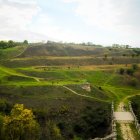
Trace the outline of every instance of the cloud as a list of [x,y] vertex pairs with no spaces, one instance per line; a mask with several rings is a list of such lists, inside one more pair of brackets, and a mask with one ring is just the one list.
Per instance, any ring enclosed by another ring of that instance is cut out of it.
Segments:
[[[48,7],[48,5],[55,6],[55,0],[50,1],[44,0],[41,1],[37,0],[0,0],[0,22],[1,20],[0,28],[0,39],[7,39],[20,40],[27,39],[31,41],[35,41],[46,40],[50,39],[53,40],[58,40],[74,42],[90,41],[94,41],[94,43],[101,43],[105,44],[116,43],[126,43],[131,45],[135,44],[140,45],[139,37],[140,35],[140,8],[139,10],[140,3],[138,0],[58,0],[62,5],[62,1],[65,3],[68,8],[69,15],[66,15],[67,13],[56,11],[54,7]],[[69,16],[69,23],[67,26],[67,22],[65,16]],[[59,15],[63,13],[64,17]]]
[[[128,33],[139,34],[140,28],[140,19],[139,21],[140,13],[139,5],[140,3],[137,2],[137,0],[62,0],[65,2],[76,2],[78,6],[77,7],[75,11],[76,15],[78,15],[84,22],[90,26],[98,27],[104,29],[111,30],[117,32],[119,32],[125,35],[129,34]],[[123,33],[123,31],[127,32],[127,33]]]
[[75,39],[76,42],[76,37],[74,37],[74,33],[70,30],[57,25],[56,22],[53,18],[48,15],[46,11],[44,12],[39,5],[39,3],[37,3],[37,0],[23,0],[25,1],[17,0],[0,0],[0,22],[1,20],[0,29],[0,39],[9,40],[9,39],[18,40],[22,40],[27,39],[31,41],[51,40],[54,40],[59,41],[64,39],[66,41],[70,41]]
[[[81,39],[78,38],[81,38],[81,33],[80,35],[77,31],[76,33],[72,30],[68,28],[62,27],[64,26],[59,26],[56,24],[56,20],[52,17],[51,18],[48,14],[44,13],[43,13],[39,15],[36,21],[32,26],[31,24],[30,30],[35,31],[36,31],[36,33],[44,35],[44,37],[41,39],[45,40],[49,39],[50,40],[58,41],[77,42],[81,42]],[[46,37],[45,35],[49,35],[49,37],[45,38]]]
[[[1,20],[0,29],[0,37],[5,39],[12,38],[10,39],[16,38],[16,40],[21,39],[20,37],[21,36],[23,37],[22,39],[27,37],[31,35],[27,35],[33,33],[27,29],[29,28],[27,28],[31,23],[34,16],[39,12],[40,8],[37,4],[36,2],[31,0],[30,2],[28,1],[21,2],[21,0],[1,0],[0,3],[0,22]],[[27,33],[25,36],[21,35],[24,34],[26,32]]]

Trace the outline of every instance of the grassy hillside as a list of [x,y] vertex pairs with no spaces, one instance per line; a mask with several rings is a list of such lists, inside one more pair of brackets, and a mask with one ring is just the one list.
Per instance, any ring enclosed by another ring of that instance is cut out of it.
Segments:
[[[111,102],[115,101],[115,108],[121,101],[128,101],[130,97],[140,94],[140,69],[138,65],[136,69],[133,69],[133,64],[139,64],[140,60],[138,55],[136,56],[137,52],[132,49],[118,48],[105,48],[94,46],[88,46],[69,44],[54,43],[54,44],[43,44],[29,46],[28,48],[22,47],[17,47],[9,49],[0,50],[2,52],[0,64],[0,112],[7,113],[1,103],[8,103],[8,110],[9,112],[14,103],[19,103],[23,104],[34,111],[35,116],[41,127],[41,140],[49,139],[54,140],[58,139],[54,130],[60,133],[61,137],[60,140],[86,140],[90,138],[103,137],[111,132]],[[88,82],[90,84],[91,90],[90,92],[86,91],[81,86]],[[119,69],[124,69],[122,74]]]
[[0,49],[0,60],[10,59],[14,57],[18,57],[16,56],[23,54],[21,53],[25,51],[24,50],[28,47],[26,46],[18,46],[16,47],[8,48],[4,49]]
[[111,57],[106,59],[102,58],[93,58],[95,57],[89,58],[85,57],[79,58],[70,58],[72,57],[66,58],[60,58],[62,57],[56,58],[57,57],[51,58],[38,58],[34,57],[30,59],[26,58],[17,59],[13,59],[5,61],[2,62],[2,65],[13,68],[19,67],[23,67],[38,66],[69,66],[80,66],[103,65],[109,65],[122,64],[127,65],[129,64],[140,63],[140,58],[138,57],[134,58],[126,57],[119,57],[113,58]]
[[98,48],[89,46],[75,45],[64,44],[54,43],[49,43],[45,44],[35,45],[29,47],[23,54],[18,57],[24,57],[41,56],[80,56],[97,55],[102,55],[102,53],[100,52],[108,53],[108,49],[104,48]]
[[116,56],[131,55],[136,53],[131,49],[121,48],[114,48],[100,47],[97,45],[88,46],[79,44],[71,44],[61,43],[49,42],[45,44],[43,44],[31,45],[24,53],[19,56],[20,57],[25,57],[42,56],[99,56],[104,56],[106,53],[109,56]]

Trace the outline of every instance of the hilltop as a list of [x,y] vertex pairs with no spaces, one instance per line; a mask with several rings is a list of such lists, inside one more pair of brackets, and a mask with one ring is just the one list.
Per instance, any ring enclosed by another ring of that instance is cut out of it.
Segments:
[[113,56],[121,56],[126,55],[124,56],[135,54],[135,52],[130,48],[119,48],[115,47],[115,48],[108,47],[104,47],[100,45],[92,45],[78,44],[64,43],[48,42],[45,44],[38,44],[30,45],[23,54],[18,57],[25,57],[42,56],[78,56],[95,56],[99,57],[104,55]]

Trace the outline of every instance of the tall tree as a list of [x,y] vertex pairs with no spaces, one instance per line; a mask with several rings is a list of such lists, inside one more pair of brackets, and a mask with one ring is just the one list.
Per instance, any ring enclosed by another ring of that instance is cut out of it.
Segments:
[[23,43],[27,45],[28,43],[27,39],[26,41],[25,39]]

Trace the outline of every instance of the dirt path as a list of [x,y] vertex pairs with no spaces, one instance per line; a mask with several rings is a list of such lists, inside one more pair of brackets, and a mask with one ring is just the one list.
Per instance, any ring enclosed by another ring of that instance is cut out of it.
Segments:
[[129,123],[120,123],[120,127],[122,134],[123,139],[126,140],[135,140],[134,135],[133,134]]
[[102,102],[106,102],[105,101],[91,96],[80,94],[66,86],[61,86],[64,88],[72,92],[72,93],[77,95],[83,97],[94,99]]
[[19,76],[20,77],[31,78],[37,81],[38,82],[40,82],[40,78],[41,79],[43,78],[34,77],[25,75],[19,72],[17,72],[17,71],[7,67],[3,66],[0,65],[0,70],[10,75]]
[[[123,123],[125,122],[120,122],[120,127],[123,139],[126,140],[136,140],[132,130],[131,129],[130,125],[131,123],[130,122],[126,123],[127,122]],[[123,102],[122,101],[119,105],[117,110],[121,112],[125,112],[125,107],[124,109],[125,106]]]

